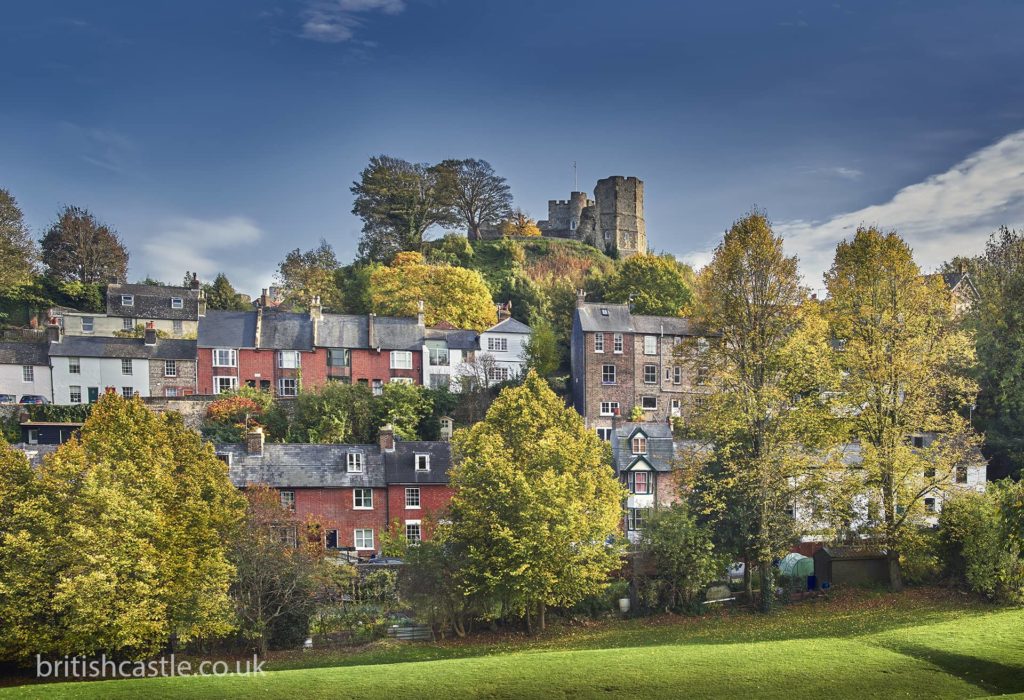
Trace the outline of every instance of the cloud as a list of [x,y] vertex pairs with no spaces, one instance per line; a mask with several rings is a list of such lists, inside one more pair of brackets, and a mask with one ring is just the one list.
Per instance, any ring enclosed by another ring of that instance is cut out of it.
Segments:
[[353,39],[356,29],[364,23],[364,16],[370,13],[378,12],[389,15],[397,15],[405,9],[405,0],[317,0],[308,6],[303,13],[302,37],[316,41],[328,43],[340,43]]
[[124,173],[136,151],[135,143],[125,135],[113,130],[79,125],[69,122],[60,122],[58,126],[63,135],[69,139],[80,153],[81,159],[90,164],[117,174]]
[[163,222],[142,247],[142,258],[148,269],[132,271],[138,277],[150,276],[169,282],[176,282],[182,278],[186,270],[198,273],[201,280],[210,281],[218,272],[224,272],[240,292],[252,293],[269,284],[272,275],[265,257],[265,249],[258,245],[264,237],[263,231],[250,219],[238,215],[216,219],[176,218]]
[[831,176],[838,177],[849,180],[858,180],[864,175],[863,171],[855,168],[843,166],[833,166],[829,167],[804,167],[797,170],[802,174]]
[[1024,222],[1024,130],[1007,135],[997,142],[973,153],[946,171],[901,189],[886,202],[835,216],[823,221],[799,220],[776,222],[775,230],[784,237],[787,250],[800,256],[806,283],[812,287],[820,287],[822,274],[830,267],[837,242],[852,236],[858,226],[877,226],[884,230],[896,230],[914,249],[915,259],[924,270],[931,270],[956,255],[971,255],[981,251],[988,236],[1001,225],[1018,226]]

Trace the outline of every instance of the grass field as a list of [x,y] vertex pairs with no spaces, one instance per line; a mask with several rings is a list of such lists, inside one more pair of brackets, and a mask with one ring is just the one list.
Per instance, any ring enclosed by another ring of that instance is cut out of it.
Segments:
[[334,652],[278,655],[268,666],[268,672],[256,677],[197,678],[30,685],[0,690],[0,697],[164,698],[277,697],[325,698],[454,697],[754,697],[761,698],[932,697],[972,697],[1024,692],[1024,609],[995,608],[948,595],[874,593],[805,602],[767,618],[742,612],[722,612],[696,619],[668,617],[562,626],[534,640],[512,635],[436,644],[379,643],[357,653]]

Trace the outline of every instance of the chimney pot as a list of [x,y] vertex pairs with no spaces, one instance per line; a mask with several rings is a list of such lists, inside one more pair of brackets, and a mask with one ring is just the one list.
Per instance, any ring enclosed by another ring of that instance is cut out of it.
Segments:
[[585,302],[586,292],[580,288],[577,292],[576,307],[582,307]]
[[61,343],[61,327],[56,323],[56,319],[51,319],[51,321],[47,327],[47,338],[50,343]]
[[197,273],[193,273],[191,281],[191,286],[190,284],[192,290],[198,290],[202,287],[199,281]]

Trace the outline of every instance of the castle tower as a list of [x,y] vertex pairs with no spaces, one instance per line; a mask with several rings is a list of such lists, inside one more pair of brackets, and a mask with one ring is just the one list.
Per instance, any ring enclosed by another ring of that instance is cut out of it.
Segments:
[[646,230],[643,209],[643,182],[635,177],[614,176],[599,180],[595,188],[598,237],[608,251],[615,250],[621,258],[647,253]]

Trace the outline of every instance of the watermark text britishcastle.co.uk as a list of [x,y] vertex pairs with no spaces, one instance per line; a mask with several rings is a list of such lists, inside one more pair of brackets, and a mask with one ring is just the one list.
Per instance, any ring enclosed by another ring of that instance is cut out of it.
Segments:
[[36,677],[43,679],[105,679],[192,676],[254,675],[263,673],[263,662],[254,654],[251,659],[228,661],[222,660],[208,660],[198,661],[178,660],[173,654],[146,661],[132,661],[108,659],[105,654],[98,657],[68,656],[58,659],[46,659],[36,655]]

